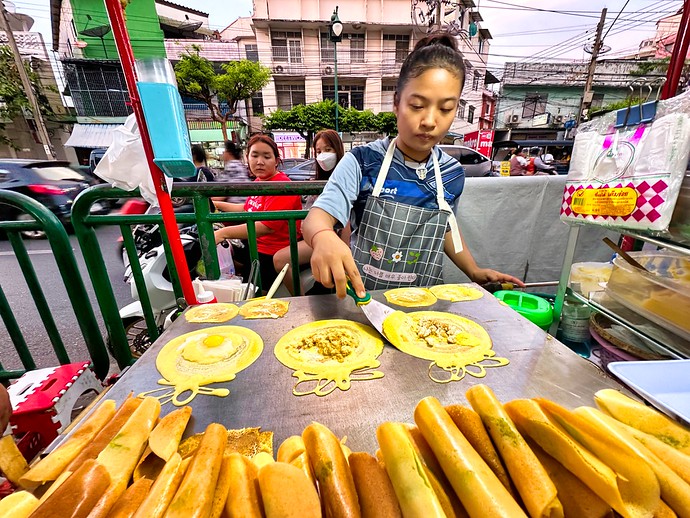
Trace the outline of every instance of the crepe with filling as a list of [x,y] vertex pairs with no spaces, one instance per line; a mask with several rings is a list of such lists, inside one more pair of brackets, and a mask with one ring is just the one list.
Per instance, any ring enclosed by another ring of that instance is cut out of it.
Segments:
[[397,288],[384,292],[384,296],[389,303],[404,307],[425,307],[433,305],[437,301],[437,297],[427,288],[413,287],[407,287],[403,288]]
[[278,299],[267,299],[261,298],[259,299],[251,300],[244,304],[239,310],[239,314],[246,319],[276,319],[282,317],[288,312],[289,306],[289,302]]
[[185,314],[185,318],[188,322],[197,323],[220,323],[228,321],[238,315],[239,309],[237,305],[226,303],[214,303],[212,304],[200,304],[189,309]]
[[429,287],[429,289],[438,299],[452,301],[450,302],[469,301],[478,299],[483,296],[483,292],[476,288],[468,285],[458,284],[446,284]]

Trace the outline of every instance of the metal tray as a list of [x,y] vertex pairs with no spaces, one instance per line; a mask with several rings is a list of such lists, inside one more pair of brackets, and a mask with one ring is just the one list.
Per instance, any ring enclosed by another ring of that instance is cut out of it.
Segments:
[[669,416],[690,426],[690,379],[688,375],[690,371],[690,360],[661,360],[657,361],[637,361],[613,362],[608,365],[608,370],[655,407]]

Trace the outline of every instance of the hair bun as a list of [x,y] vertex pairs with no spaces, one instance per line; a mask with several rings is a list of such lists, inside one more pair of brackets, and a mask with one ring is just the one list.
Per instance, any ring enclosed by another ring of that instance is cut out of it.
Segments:
[[447,47],[457,52],[458,50],[457,44],[455,39],[448,31],[438,31],[427,36],[422,39],[415,45],[414,50],[418,50],[433,45],[438,45]]

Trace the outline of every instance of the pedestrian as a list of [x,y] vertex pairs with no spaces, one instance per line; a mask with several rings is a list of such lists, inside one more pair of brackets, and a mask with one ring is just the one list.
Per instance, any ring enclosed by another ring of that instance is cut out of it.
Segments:
[[[335,285],[338,297],[344,297],[348,276],[359,297],[365,296],[365,290],[410,286],[427,286],[443,283],[443,251],[472,280],[479,283],[507,281],[522,285],[518,279],[477,265],[463,243],[451,205],[456,205],[464,185],[464,171],[460,163],[442,151],[437,145],[446,135],[455,116],[464,80],[464,65],[454,37],[447,33],[439,33],[422,39],[402,64],[393,103],[399,133],[397,138],[380,140],[353,149],[342,158],[304,222],[305,241],[313,247],[311,265],[314,278],[328,288]],[[345,226],[351,220],[354,242],[351,250],[333,230]]]
[[524,155],[524,149],[518,148],[513,155],[510,160],[510,176],[523,176],[527,174],[527,160]]
[[[328,180],[336,166],[344,156],[344,147],[341,139],[337,132],[331,129],[326,129],[318,132],[315,136],[313,142],[313,149],[315,158],[316,170],[315,179],[321,181]],[[299,240],[298,245],[298,262],[300,266],[308,264],[312,254],[312,248],[303,240]],[[291,259],[289,246],[274,255],[274,268],[279,272]],[[316,281],[306,294],[312,295],[330,293],[331,289],[325,288]],[[292,265],[287,271],[283,282],[290,293],[294,295],[294,289],[292,277]],[[342,240],[349,245],[350,229],[349,224],[339,231]],[[318,196],[308,196],[305,202],[306,208],[310,208]]]
[[[259,258],[262,287],[267,290],[277,276],[273,262],[273,255],[290,244],[288,221],[284,220],[269,220],[255,222],[256,242]],[[280,155],[276,143],[268,135],[258,134],[250,138],[247,147],[248,167],[257,182],[290,181],[289,177],[278,170]],[[247,198],[244,204],[240,204],[220,201],[214,203],[219,210],[226,212],[253,212],[295,210],[302,210],[300,195],[255,195]],[[229,240],[244,240],[241,247],[233,244],[232,252],[235,263],[236,271],[242,275],[245,282],[249,281],[248,277],[250,261],[248,241],[248,228],[246,224],[230,225],[214,232],[216,244]],[[297,235],[301,237],[300,221],[297,221]]]
[[193,162],[196,168],[196,181],[200,182],[213,181],[215,180],[215,176],[212,170],[208,166],[206,153],[203,147],[198,144],[194,144],[191,148]]
[[[223,153],[224,169],[216,175],[216,181],[233,183],[238,182],[247,182],[252,181],[248,168],[242,161],[242,154],[240,148],[232,141],[226,139]],[[244,203],[247,197],[241,196],[233,196],[229,197],[213,197],[213,201],[226,201],[232,203]]]

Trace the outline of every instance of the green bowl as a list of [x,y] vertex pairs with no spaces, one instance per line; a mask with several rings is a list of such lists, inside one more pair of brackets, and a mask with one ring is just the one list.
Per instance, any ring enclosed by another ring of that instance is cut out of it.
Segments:
[[532,294],[519,291],[505,290],[494,292],[495,297],[502,301],[543,330],[548,330],[553,321],[553,311],[551,305],[546,299]]

